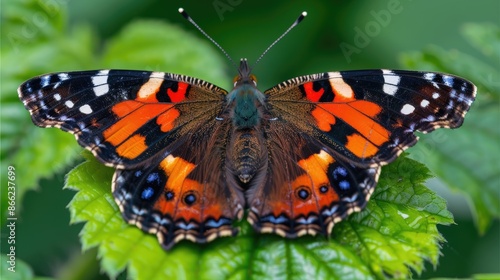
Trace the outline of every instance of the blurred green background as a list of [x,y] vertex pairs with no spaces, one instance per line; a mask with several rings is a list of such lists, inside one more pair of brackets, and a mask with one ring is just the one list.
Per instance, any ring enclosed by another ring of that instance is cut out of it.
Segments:
[[[71,1],[63,0],[52,0],[56,3],[67,3],[69,12],[68,20],[71,27],[83,24],[91,27],[98,34],[96,50],[102,48],[107,39],[117,34],[124,25],[138,18],[153,18],[174,23],[200,37],[198,31],[177,13],[178,7],[184,7],[203,29],[223,47],[235,61],[245,57],[252,63],[292,22],[304,10],[308,12],[308,17],[268,53],[255,69],[260,88],[264,90],[282,81],[296,76],[327,71],[374,68],[402,68],[399,55],[403,52],[421,50],[432,44],[447,50],[454,49],[486,61],[485,57],[470,45],[460,34],[461,25],[467,22],[500,24],[500,0],[469,1],[465,0],[417,1],[406,0],[360,1],[269,1],[221,0],[198,2],[191,1],[127,0],[116,1],[104,0]],[[65,270],[82,270],[82,275],[98,275],[99,267],[92,251],[81,257],[78,236],[81,225],[68,226],[69,213],[66,207],[74,192],[61,190],[64,175],[68,169],[57,174],[53,178],[40,181],[40,189],[27,193],[23,200],[23,209],[17,228],[18,258],[27,262],[34,270],[36,275],[51,276]],[[444,244],[440,263],[436,269],[429,265],[421,278],[446,277],[468,277],[477,273],[500,273],[500,225],[497,219],[484,235],[480,236],[474,224],[467,201],[461,196],[440,188],[439,183],[432,181],[432,185],[447,199],[457,225],[439,228],[448,242]],[[356,30],[367,31],[371,34],[361,43],[356,41]],[[356,48],[354,53],[347,55],[341,51],[346,44]],[[237,72],[228,61],[227,66],[228,78]],[[392,10],[382,23],[378,17]],[[169,71],[169,69],[157,69],[151,64],[152,70]],[[54,64],[54,71],[79,69],[59,69]],[[500,83],[500,77],[494,77],[494,82]],[[498,62],[493,62],[492,67],[498,67]],[[500,189],[500,178],[491,178],[498,181]],[[230,85],[229,80],[222,86]],[[10,67],[2,63],[1,67]],[[6,252],[2,245],[2,253]]]

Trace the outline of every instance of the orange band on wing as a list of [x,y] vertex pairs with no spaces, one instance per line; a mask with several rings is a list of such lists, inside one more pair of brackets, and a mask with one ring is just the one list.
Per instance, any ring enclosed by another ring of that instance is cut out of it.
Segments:
[[166,158],[161,161],[160,166],[165,172],[169,178],[167,182],[167,187],[175,188],[175,186],[181,186],[184,181],[188,175],[196,166],[196,165],[185,160],[179,157],[175,157],[169,154]]
[[313,179],[313,181],[317,178],[323,181],[328,182],[326,174],[329,165],[336,161],[334,158],[326,152],[322,150],[320,153],[312,155],[306,159],[298,161],[298,165],[302,167]]
[[[185,180],[188,175],[195,167],[195,165],[182,159],[182,158],[171,156],[173,155],[169,155],[160,162],[160,168],[163,169],[168,179],[166,183],[165,188],[173,191],[178,197],[184,189],[183,188],[183,184]],[[155,203],[155,209],[159,210],[161,213],[166,214],[168,213],[172,215],[177,210],[179,197],[169,201],[166,200],[165,196],[162,195]],[[191,186],[188,183],[187,186]]]
[[121,118],[134,111],[144,105],[140,102],[138,102],[134,100],[127,100],[129,101],[124,101],[113,106],[112,109],[113,113],[118,117]]
[[[330,105],[333,107],[329,108],[329,111],[334,112],[334,115],[343,120],[356,130],[358,131],[360,135],[364,137],[376,145],[379,146],[388,141],[389,137],[389,131],[382,126],[374,119],[381,109],[377,104],[366,101],[358,101],[347,104]],[[362,106],[362,113],[359,111]]]
[[[203,188],[209,186],[205,186],[201,183],[191,179],[187,179],[187,177],[196,166],[196,165],[181,158],[169,155],[160,163],[160,167],[164,170],[168,178],[165,188],[171,190],[178,196],[176,199],[169,201],[166,200],[165,195],[160,197],[155,204],[155,208],[165,214],[171,214],[175,213],[187,221],[193,220],[199,223],[207,216],[211,216],[215,219],[221,218],[222,214],[221,205],[214,203],[207,203],[207,201],[214,201],[214,197],[216,194],[212,192],[204,192]],[[194,192],[198,195],[197,199],[199,202],[190,207],[186,206],[179,201],[182,195],[191,191]],[[203,211],[204,214],[199,213]]]
[[389,139],[389,131],[374,120],[376,116],[381,110],[380,106],[371,102],[363,100],[346,103],[342,103],[338,104],[334,103],[325,103],[318,104],[316,108],[311,112],[316,121],[317,125],[322,131],[329,132],[331,129],[330,124],[334,124],[335,120],[330,120],[336,117],[341,119],[358,131],[360,135],[364,137],[376,145],[380,146]]
[[347,139],[346,148],[360,158],[364,158],[373,156],[377,153],[379,149],[374,145],[370,142],[368,141],[362,136],[356,133],[351,135],[347,136]]
[[[320,153],[312,155],[306,159],[300,160],[298,163],[308,174],[300,176],[291,183],[294,190],[302,186],[309,186],[316,195],[316,199],[314,198],[312,193],[310,199],[304,201],[294,197],[294,216],[302,215],[306,216],[311,213],[316,213],[324,207],[329,206],[334,201],[340,200],[338,196],[331,187],[327,174],[328,166],[335,162],[335,160],[331,155],[324,151],[321,151]],[[319,195],[319,188],[322,186],[328,186],[329,192]]]
[[159,115],[168,110],[173,105],[159,104],[143,104],[143,103],[131,100],[122,102],[114,106],[111,110],[120,118],[118,121],[103,132],[104,140],[115,146],[119,145],[126,140],[132,135],[136,133],[137,130],[149,121]]
[[147,145],[145,143],[145,137],[137,134],[131,137],[124,142],[119,145],[116,149],[116,152],[121,156],[127,158],[132,159],[136,157],[142,153],[147,149]]
[[[311,192],[308,200],[300,200],[293,194],[293,216],[297,216],[302,215],[306,216],[311,213],[315,213],[320,209],[326,206],[330,206],[331,203],[339,199],[338,195],[332,190],[327,174],[329,165],[335,162],[335,159],[325,151],[321,151],[320,153],[311,155],[311,156],[305,159],[298,161],[298,165],[302,167],[307,174],[300,175],[292,181],[282,188],[284,189],[288,189],[290,183],[293,193],[300,188],[307,188]],[[278,216],[282,213],[286,213],[291,217],[290,206],[286,200],[281,199],[273,203],[272,207],[274,216]],[[329,192],[318,195],[320,186],[328,186]],[[316,193],[316,199],[312,197],[315,195],[312,193]]]
[[381,112],[382,108],[378,105],[369,101],[363,100],[359,100],[354,102],[350,102],[349,105],[350,106],[361,112],[363,112],[363,114],[373,118],[378,114]]
[[161,131],[166,132],[167,132],[173,129],[175,120],[180,116],[180,112],[176,109],[172,108],[167,111],[159,116],[158,116],[157,120],[157,124],[161,126]]
[[326,111],[318,106],[311,111],[312,116],[315,118],[317,125],[320,130],[325,131],[327,132],[331,130],[331,125],[335,124],[335,118],[330,112]]

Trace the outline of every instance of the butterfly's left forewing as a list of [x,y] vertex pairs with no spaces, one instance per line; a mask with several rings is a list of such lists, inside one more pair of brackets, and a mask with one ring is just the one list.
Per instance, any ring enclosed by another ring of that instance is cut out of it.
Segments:
[[159,72],[118,70],[101,70],[48,74],[28,80],[19,87],[18,93],[25,106],[30,111],[34,124],[43,127],[57,127],[74,134],[80,145],[90,150],[100,161],[109,166],[125,168],[140,165],[172,144],[182,133],[194,128],[192,124],[203,125],[207,120],[214,119],[221,111],[226,91],[203,81],[185,76]]

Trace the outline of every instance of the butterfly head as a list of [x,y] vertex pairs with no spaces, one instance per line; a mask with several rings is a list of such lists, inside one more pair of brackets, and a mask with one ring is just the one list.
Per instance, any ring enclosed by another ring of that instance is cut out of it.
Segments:
[[238,75],[234,77],[233,81],[234,85],[234,87],[245,84],[249,84],[255,86],[257,85],[257,80],[255,76],[256,75],[251,74],[251,70],[248,65],[248,62],[246,58],[244,58],[240,60],[240,64],[238,70]]

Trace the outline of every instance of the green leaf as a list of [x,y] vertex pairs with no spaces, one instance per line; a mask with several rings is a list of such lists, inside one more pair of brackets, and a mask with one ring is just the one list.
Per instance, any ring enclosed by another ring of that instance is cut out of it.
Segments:
[[428,260],[436,267],[440,248],[439,243],[445,241],[437,230],[436,224],[448,225],[454,222],[452,215],[446,208],[446,202],[422,184],[430,177],[428,169],[424,165],[404,157],[383,168],[383,172],[375,192],[368,206],[363,212],[355,214],[349,219],[334,228],[334,236],[338,237],[341,243],[350,247],[360,255],[363,260],[380,279],[385,274],[390,274],[397,278],[407,278],[411,273],[410,268],[420,274],[424,267],[424,260]]
[[12,279],[33,279],[33,273],[31,269],[27,264],[20,260],[10,256],[2,254],[0,258],[1,262],[1,271],[0,275],[7,278]]
[[477,280],[496,280],[500,279],[500,274],[498,273],[494,274],[493,273],[489,274],[477,274],[473,275],[472,279]]
[[[455,50],[449,51],[433,46],[421,52],[406,53],[402,57],[403,64],[414,69],[426,69],[450,73],[462,76],[474,82],[478,87],[477,99],[467,115],[463,126],[458,131],[446,131],[440,130],[428,135],[423,135],[418,145],[411,150],[411,157],[426,164],[442,181],[452,189],[463,193],[469,202],[479,232],[483,233],[490,227],[492,220],[500,218],[500,190],[499,186],[500,170],[498,166],[498,157],[500,137],[500,127],[498,123],[500,116],[500,75],[498,59],[498,53],[490,48],[500,44],[500,28],[487,24],[467,24],[464,29],[464,34],[469,41],[486,55],[491,56],[488,63]],[[490,67],[489,62],[495,64]]]
[[1,37],[3,44],[1,46],[2,50],[7,49],[12,50],[18,53],[23,52],[24,47],[43,41],[49,41],[60,34],[66,21],[67,14],[66,9],[66,3],[63,1],[45,1],[28,0],[24,1],[10,1],[2,5],[2,14]]
[[[432,135],[425,137],[414,150],[411,154],[412,158],[423,161],[437,176],[447,183],[450,188],[465,194],[470,206],[474,209],[473,213],[480,233],[484,233],[489,227],[493,219],[500,217],[500,190],[499,185],[500,172],[498,168],[498,158],[496,154],[500,137],[500,128],[497,123],[500,118],[500,110],[492,106],[489,106],[480,110],[473,111],[468,115],[465,123],[459,131],[437,131]],[[479,107],[475,105],[472,110]]]
[[421,274],[425,260],[436,266],[440,247],[439,243],[444,241],[437,231],[436,225],[454,223],[451,214],[447,211],[445,201],[421,184],[429,177],[429,172],[423,165],[404,157],[384,168],[378,185],[372,199],[365,210],[334,227],[333,239],[329,241],[322,237],[306,237],[290,240],[276,236],[255,233],[245,221],[239,223],[243,229],[238,237],[221,238],[205,245],[182,241],[169,251],[163,251],[155,236],[143,232],[139,229],[124,222],[110,192],[113,169],[105,168],[86,151],[87,161],[72,170],[67,177],[66,187],[78,191],[69,206],[72,222],[86,222],[81,234],[81,238],[84,250],[97,246],[103,270],[113,278],[126,268],[130,277],[145,279],[236,279],[245,278],[274,279],[361,279],[384,278],[384,274],[403,278],[411,276],[411,269]]
[[496,24],[489,24],[485,23],[481,24],[477,23],[468,23],[463,26],[462,32],[466,39],[468,39],[471,45],[472,45],[483,53],[486,57],[490,57],[494,59],[498,62],[500,59],[500,27]]

